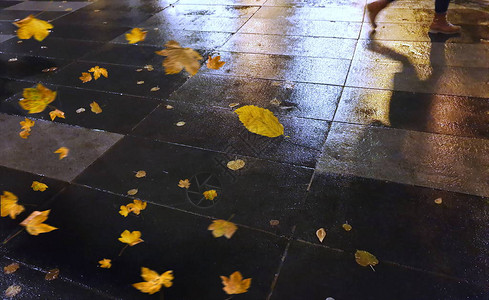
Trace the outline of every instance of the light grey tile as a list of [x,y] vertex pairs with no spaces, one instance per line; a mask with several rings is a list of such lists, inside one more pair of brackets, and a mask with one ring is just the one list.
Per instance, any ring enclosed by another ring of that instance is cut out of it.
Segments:
[[[77,127],[41,120],[35,120],[35,125],[32,129],[31,134],[27,139],[23,139],[19,136],[20,126],[19,122],[25,120],[23,117],[0,114],[0,122],[1,126],[0,137],[2,144],[0,148],[0,165],[15,169],[43,175],[60,180],[71,181],[80,173],[122,137],[122,135]],[[59,161],[58,154],[52,153],[60,147],[66,147],[70,149],[69,156]]]
[[346,7],[263,7],[257,11],[254,17],[259,18],[276,19],[287,18],[285,19],[306,20],[318,20],[341,21],[346,21],[361,22],[363,19],[364,7]]
[[376,127],[339,123],[334,122],[331,127],[317,168],[317,172],[328,172],[352,175],[447,190],[489,197],[489,188],[487,184],[489,177],[489,158],[487,154],[489,150],[489,141],[471,138],[459,137],[380,127]]
[[292,6],[303,7],[303,6],[310,7],[324,7],[353,6],[362,7],[366,4],[366,0],[336,0],[338,1],[330,0],[269,0],[264,3],[264,6],[283,6],[288,7]]
[[15,37],[14,35],[8,35],[0,34],[0,43],[1,43]]
[[72,1],[74,2],[54,1],[25,1],[23,2],[4,9],[7,10],[19,10],[42,11],[74,11],[78,9],[82,8],[92,3],[90,2],[78,2]]
[[265,0],[181,0],[176,3],[179,5],[194,5],[198,4],[203,5],[234,5],[238,6],[255,5],[262,5],[267,1]]

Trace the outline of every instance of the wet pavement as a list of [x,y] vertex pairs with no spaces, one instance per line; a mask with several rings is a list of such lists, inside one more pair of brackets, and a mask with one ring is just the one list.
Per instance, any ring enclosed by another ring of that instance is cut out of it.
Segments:
[[[98,0],[92,1],[0,1],[0,190],[14,193],[27,210],[14,220],[7,217],[0,219],[0,239],[6,239],[19,231],[19,223],[34,210],[51,210],[47,223],[60,229],[36,236],[22,232],[0,248],[2,267],[14,262],[21,264],[18,272],[0,275],[0,294],[13,284],[22,287],[15,299],[229,299],[219,278],[237,271],[253,281],[248,291],[231,299],[273,300],[426,299],[489,299],[489,158],[489,43],[489,10],[482,0],[452,2],[449,18],[464,29],[461,34],[450,37],[428,34],[433,1],[397,1],[379,15],[379,28],[374,32],[365,17],[363,0]],[[204,64],[194,77],[184,72],[165,76],[162,56],[154,54],[170,39],[197,50],[203,57],[218,55],[227,63],[219,70],[208,69]],[[270,138],[247,132],[233,110],[244,105],[256,105],[271,110],[285,127],[285,136]],[[33,87],[39,82],[58,93],[52,105],[65,112],[66,119],[49,120],[49,110],[30,115],[18,105],[24,88]],[[18,40],[13,22],[33,14],[55,26],[45,41]],[[154,295],[143,294],[130,285],[140,281],[141,266],[160,272],[174,270],[173,285]],[[232,220],[239,228],[231,239],[213,237],[207,229],[214,219]],[[123,244],[116,240],[124,230],[141,231],[144,242],[129,248],[119,257]],[[140,215],[120,216],[119,207],[137,198],[149,202]],[[380,263],[373,268],[357,265],[354,254],[359,249],[375,254]],[[79,76],[95,65],[108,69],[109,77],[82,83]],[[124,35],[136,26],[148,31],[145,41],[129,46]],[[36,121],[28,140],[18,137],[24,116]],[[246,166],[234,172],[226,167],[228,161],[242,158]],[[32,181],[41,181],[50,187],[44,192],[31,190]],[[212,201],[202,199],[202,192],[214,188],[219,196]],[[57,280],[45,281],[45,273],[54,268],[61,270]],[[68,147],[71,153],[62,160],[52,153],[60,147]],[[98,268],[98,260],[112,258],[111,269]],[[103,108],[98,115],[89,110],[94,100]],[[328,233],[321,243],[315,235],[320,227]],[[190,179],[189,190],[177,186],[181,179]],[[135,178],[138,170],[146,170],[146,177]],[[127,195],[130,189],[138,189],[137,195]],[[343,228],[344,223],[353,226],[349,232]]]

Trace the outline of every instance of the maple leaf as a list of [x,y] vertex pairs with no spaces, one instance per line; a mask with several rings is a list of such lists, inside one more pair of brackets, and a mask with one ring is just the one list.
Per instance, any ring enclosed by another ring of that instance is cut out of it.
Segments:
[[98,262],[101,265],[98,267],[105,268],[111,268],[112,264],[111,266],[111,259],[104,259],[106,258],[103,259]]
[[84,83],[88,82],[92,80],[92,76],[91,74],[86,72],[82,72],[82,76],[79,77],[80,80]]
[[56,97],[56,93],[45,87],[41,84],[37,84],[36,88],[25,88],[23,91],[23,95],[24,99],[20,100],[19,104],[24,110],[28,110],[30,114],[34,113],[38,113],[44,111],[48,104],[54,101]]
[[322,243],[324,239],[326,236],[326,232],[324,228],[321,228],[316,231],[316,235],[321,243]]
[[59,160],[60,160],[66,157],[67,155],[68,157],[69,149],[65,147],[60,147],[60,148],[53,152],[54,153],[59,153]]
[[37,236],[41,233],[45,233],[58,229],[58,228],[42,223],[47,220],[50,212],[50,210],[45,210],[47,211],[33,211],[25,220],[20,223],[20,225],[26,227],[26,229],[29,234]]
[[232,274],[231,274],[229,278],[225,276],[220,276],[221,279],[224,286],[223,289],[226,293],[231,295],[233,294],[237,294],[246,293],[248,290],[251,284],[251,278],[248,278],[243,280],[243,277],[239,271],[237,271]]
[[25,121],[21,121],[20,123],[21,127],[21,129],[25,130],[29,130],[30,132],[31,127],[33,127],[35,123],[36,122],[30,119],[26,118],[25,117]]
[[11,274],[15,272],[19,269],[19,264],[17,263],[12,263],[4,267],[4,273],[7,274]]
[[120,209],[119,214],[120,214],[125,217],[127,217],[130,212],[130,211],[127,206],[122,205],[121,207],[120,205]]
[[135,175],[136,178],[141,178],[146,176],[146,172],[143,170],[139,170],[141,171],[137,171]]
[[133,28],[130,33],[126,33],[125,37],[129,44],[134,44],[144,40],[146,36],[147,32],[148,31],[143,31],[139,28]]
[[180,188],[184,188],[188,189],[190,187],[190,183],[188,179],[184,179],[186,180],[180,180],[178,185]]
[[238,159],[238,160],[229,161],[227,164],[227,167],[230,169],[235,171],[240,169],[244,167],[245,166],[245,162],[242,160]]
[[21,131],[19,134],[20,137],[24,139],[27,139],[30,134],[30,131],[24,130],[25,131]]
[[133,203],[128,204],[127,207],[129,211],[135,213],[133,214],[139,215],[141,210],[143,210],[146,208],[147,204],[147,202],[142,201],[138,199],[133,200]]
[[90,104],[91,110],[91,111],[95,113],[96,114],[98,114],[102,112],[102,110],[98,103],[94,101]]
[[355,254],[355,259],[358,264],[365,267],[368,266],[374,266],[378,264],[379,262],[377,258],[372,254],[366,251],[361,250],[357,250]]
[[209,225],[208,230],[212,230],[212,235],[217,238],[223,236],[224,236],[228,239],[230,239],[236,231],[239,228],[233,223],[228,221],[222,220],[213,220],[213,222]]
[[276,137],[280,136],[284,134],[284,127],[273,114],[270,110],[262,108],[252,105],[248,105],[239,108],[234,111],[238,114],[240,120],[243,124],[250,132],[269,137]]
[[57,109],[54,110],[50,112],[49,113],[51,119],[53,122],[56,117],[57,117],[65,119],[64,112]]
[[162,56],[166,56],[163,62],[163,66],[166,74],[176,74],[181,72],[184,68],[191,76],[195,75],[198,71],[200,67],[199,60],[203,59],[201,55],[193,49],[189,48],[182,48],[178,42],[171,40],[165,44],[166,49],[154,52],[157,54]]
[[212,58],[210,55],[208,58],[207,66],[208,68],[217,70],[221,68],[225,63],[224,61],[220,61],[221,56],[216,56]]
[[120,235],[122,236],[118,239],[123,243],[125,243],[129,245],[129,246],[133,246],[139,243],[143,242],[144,241],[140,238],[141,236],[141,232],[139,231],[133,231],[132,233],[127,230],[126,230]]
[[88,70],[88,72],[92,72],[93,73],[93,77],[96,81],[99,77],[100,78],[101,75],[107,78],[108,78],[108,71],[104,68],[100,68],[99,66],[95,66]]
[[29,39],[33,37],[38,41],[44,40],[50,33],[49,29],[53,29],[53,25],[45,21],[36,18],[32,15],[29,16],[19,21],[12,23],[19,28],[17,30],[17,35],[19,39]]
[[213,200],[218,196],[216,190],[209,190],[204,192],[203,193],[204,197],[208,200]]
[[17,196],[10,192],[4,190],[3,195],[0,195],[1,217],[3,217],[10,216],[13,220],[14,218],[25,210],[23,206],[17,204],[18,199]]
[[36,181],[33,181],[31,187],[34,191],[41,191],[41,192],[45,191],[48,187],[46,184]]
[[141,277],[145,280],[144,282],[134,283],[132,286],[144,293],[153,294],[160,291],[161,287],[164,286],[168,288],[172,286],[172,281],[174,277],[171,270],[167,271],[160,275],[156,272],[148,268],[142,267],[141,270]]

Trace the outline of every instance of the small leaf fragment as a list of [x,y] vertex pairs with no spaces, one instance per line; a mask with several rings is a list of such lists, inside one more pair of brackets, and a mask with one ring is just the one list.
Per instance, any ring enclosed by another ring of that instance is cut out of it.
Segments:
[[144,68],[145,69],[148,71],[153,71],[154,69],[153,65],[145,65]]
[[187,123],[183,121],[180,121],[176,123],[176,126],[181,127],[185,125]]
[[355,259],[358,264],[365,267],[368,266],[374,266],[378,264],[379,262],[377,258],[372,254],[366,251],[361,250],[357,250],[355,254]]
[[166,105],[166,109],[170,110],[174,108],[174,107],[170,105]]
[[343,229],[346,231],[350,231],[352,230],[352,226],[346,223],[342,225]]
[[92,75],[90,73],[86,72],[82,72],[82,75],[78,78],[84,83],[88,82],[92,80]]
[[231,161],[230,160],[227,164],[227,167],[230,169],[235,171],[241,169],[245,166],[245,162],[243,160],[239,159]]
[[36,181],[33,181],[31,187],[34,191],[41,191],[41,192],[45,191],[48,187],[46,184]]
[[57,279],[59,275],[60,271],[58,268],[56,268],[48,271],[48,272],[45,276],[45,280],[50,281]]
[[56,117],[57,117],[65,119],[65,116],[63,111],[56,109],[50,112],[49,113],[51,119],[53,122]]
[[10,285],[5,291],[5,296],[8,298],[12,298],[14,297],[21,292],[22,288],[20,286],[16,285]]
[[229,106],[231,108],[233,108],[241,104],[237,103],[230,103]]
[[326,236],[326,232],[324,228],[321,228],[316,231],[316,235],[321,243],[322,243],[324,239]]
[[60,147],[60,148],[53,152],[54,153],[58,153],[59,155],[59,160],[60,160],[68,156],[69,150],[68,148],[64,147]]
[[18,263],[12,263],[4,267],[4,273],[7,274],[11,274],[17,271],[19,268],[20,267]]
[[90,103],[91,111],[96,114],[102,113],[102,109],[101,108],[97,102],[93,101],[94,102]]
[[178,185],[180,188],[184,188],[188,189],[190,187],[190,183],[189,179],[184,179],[186,180],[180,180]]
[[102,268],[111,268],[112,264],[111,266],[111,259],[105,259],[105,258],[101,260],[97,263],[99,263],[99,267]]
[[433,201],[437,204],[442,204],[442,198],[438,198]]
[[221,68],[225,63],[224,61],[220,61],[221,56],[217,56],[213,57],[209,56],[208,59],[207,66],[209,69],[213,69],[217,70]]
[[144,84],[144,81],[137,81],[137,85],[140,85]]
[[273,219],[269,221],[271,227],[272,226],[278,226],[280,224],[279,220],[275,220]]
[[76,113],[79,113],[77,114],[85,112],[85,108],[79,108],[76,110]]
[[218,195],[216,190],[209,190],[204,192],[203,193],[204,197],[208,200],[213,201]]
[[158,87],[154,87],[150,89],[151,92],[155,92],[161,89]]
[[136,172],[135,177],[137,178],[141,178],[146,176],[146,171],[142,170],[140,170]]
[[133,195],[137,194],[138,193],[138,189],[132,189],[128,191],[127,190],[127,194],[132,196]]
[[228,239],[230,239],[236,231],[239,228],[233,223],[228,221],[222,220],[213,220],[213,222],[209,225],[208,230],[212,230],[212,235],[216,238],[223,236],[224,236]]

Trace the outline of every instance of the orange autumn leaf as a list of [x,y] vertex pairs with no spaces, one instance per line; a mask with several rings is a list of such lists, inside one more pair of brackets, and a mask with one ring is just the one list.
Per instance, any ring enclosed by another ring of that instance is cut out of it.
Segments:
[[166,49],[154,52],[157,54],[162,56],[166,56],[163,62],[166,74],[175,74],[180,73],[184,68],[192,76],[196,74],[200,68],[200,64],[199,60],[203,59],[201,55],[193,49],[189,48],[182,48],[178,42],[171,40],[165,44]]
[[209,225],[208,230],[212,230],[212,235],[217,238],[218,237],[224,236],[228,239],[230,239],[236,231],[239,228],[233,223],[228,221],[222,220],[213,220],[212,224]]
[[208,59],[207,66],[209,69],[213,69],[217,70],[221,68],[225,63],[224,61],[220,61],[221,56],[217,56],[213,57],[209,56]]
[[130,211],[127,206],[122,205],[121,207],[120,205],[120,209],[119,214],[120,214],[125,217],[127,217],[130,212]]
[[144,293],[153,294],[160,291],[162,286],[169,287],[173,285],[172,281],[174,277],[171,270],[167,271],[160,275],[156,272],[148,268],[142,267],[141,270],[141,277],[145,280],[144,282],[134,283],[132,286]]
[[10,216],[12,220],[14,218],[25,210],[23,206],[17,204],[18,199],[17,196],[10,192],[4,190],[3,195],[0,195],[1,217],[3,217]]
[[101,76],[108,78],[108,71],[104,68],[100,68],[99,66],[95,66],[88,70],[88,72],[92,72],[93,73],[93,77],[96,81]]
[[129,245],[129,246],[133,246],[139,243],[143,242],[143,240],[139,237],[141,237],[141,233],[140,231],[136,231],[130,232],[127,230],[126,230],[120,235],[122,236],[118,239],[123,243],[125,243]]
[[102,110],[98,103],[94,101],[90,104],[91,110],[91,111],[95,113],[96,114],[98,114],[102,112]]
[[316,231],[316,235],[321,243],[322,243],[324,239],[326,236],[326,232],[324,228],[321,228]]
[[25,121],[21,121],[20,123],[21,127],[21,129],[25,130],[29,130],[30,132],[31,127],[33,127],[35,123],[36,122],[30,119],[26,118],[25,117]]
[[50,31],[53,27],[53,25],[45,21],[36,18],[32,15],[29,16],[19,21],[12,23],[19,28],[17,30],[17,35],[19,39],[29,39],[33,37],[38,41],[42,41],[49,35]]
[[218,195],[216,191],[217,190],[210,190],[203,192],[204,197],[208,200],[212,200],[211,201],[215,199]]
[[129,44],[134,44],[144,40],[146,36],[147,32],[148,31],[144,31],[139,28],[133,28],[130,33],[126,33],[125,37]]
[[229,278],[225,276],[220,276],[221,279],[224,286],[223,289],[226,293],[231,295],[233,294],[237,294],[246,293],[248,290],[251,284],[251,278],[248,278],[243,280],[243,277],[239,271],[237,271],[232,274],[231,274]]
[[105,259],[105,258],[101,260],[97,263],[101,264],[98,266],[101,268],[111,268],[112,264],[111,266],[111,259]]
[[18,263],[12,263],[4,267],[4,273],[7,274],[11,274],[17,271],[19,268],[20,267]]
[[56,268],[48,271],[45,276],[45,280],[50,281],[57,279],[59,276],[60,270],[57,268]]
[[50,212],[50,210],[45,210],[47,211],[33,211],[25,220],[20,223],[20,225],[26,227],[26,229],[29,234],[37,236],[41,233],[45,233],[58,229],[58,228],[42,223],[47,220]]
[[56,110],[50,112],[49,114],[52,121],[57,117],[65,119],[64,112],[57,109],[54,109]]
[[184,188],[188,189],[190,186],[190,181],[187,179],[183,180],[180,180],[178,185],[180,188]]
[[38,113],[44,111],[48,104],[54,101],[57,93],[52,91],[41,84],[37,84],[36,88],[25,88],[23,91],[23,99],[19,101],[19,105],[25,110],[27,110],[30,114],[34,113]]
[[146,172],[143,170],[139,170],[141,171],[137,171],[135,175],[136,178],[141,178],[146,176]]
[[30,134],[30,131],[24,130],[25,131],[21,131],[19,134],[20,137],[24,139],[27,139]]
[[66,157],[67,155],[68,157],[69,149],[65,147],[60,147],[60,148],[53,152],[54,153],[59,153],[59,160],[60,160]]
[[34,191],[41,191],[41,192],[45,191],[48,187],[46,184],[36,181],[33,181],[31,187]]
[[80,80],[84,83],[88,82],[92,80],[92,76],[91,74],[86,72],[82,72],[82,76],[79,77]]
[[129,204],[128,203],[127,207],[129,211],[135,213],[133,214],[139,215],[141,211],[145,209],[147,205],[147,202],[142,201],[138,199],[136,199],[132,201],[134,202]]

